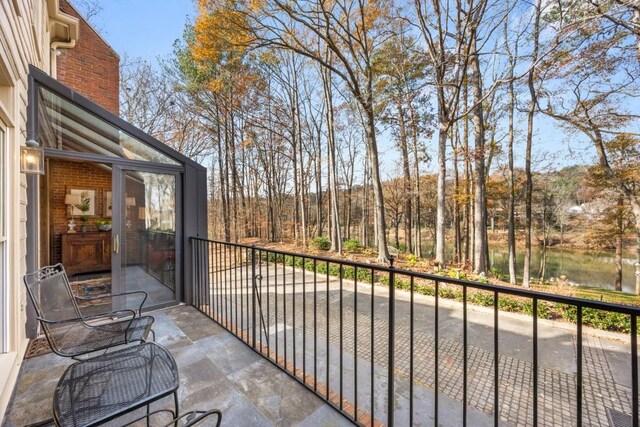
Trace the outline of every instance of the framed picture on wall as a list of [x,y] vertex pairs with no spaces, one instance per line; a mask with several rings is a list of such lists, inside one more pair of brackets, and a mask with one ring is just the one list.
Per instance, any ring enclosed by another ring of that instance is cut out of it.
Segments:
[[104,191],[104,201],[103,199],[104,205],[103,203],[104,209],[103,216],[106,217],[112,217],[112,192],[110,191]]
[[68,190],[68,194],[76,196],[79,196],[79,202],[75,204],[71,205],[71,214],[74,216],[79,216],[83,215],[90,216],[96,216],[96,189],[78,189],[72,188]]

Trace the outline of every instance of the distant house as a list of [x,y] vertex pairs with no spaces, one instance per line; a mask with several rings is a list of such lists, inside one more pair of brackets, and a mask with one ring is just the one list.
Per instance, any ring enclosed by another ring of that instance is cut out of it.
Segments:
[[[206,236],[206,172],[204,168],[119,118],[119,56],[66,0],[7,0],[0,3],[0,416],[4,415],[29,338],[37,336],[37,325],[22,282],[22,276],[42,266],[63,262],[78,294],[127,290],[143,287],[150,293],[150,306],[170,305],[191,299],[182,287],[191,277],[190,248],[187,236]],[[31,151],[24,150],[27,141],[39,144]]]
[[583,206],[579,205],[575,205],[573,206],[572,206],[567,209],[567,213],[571,215],[580,215],[585,213]]

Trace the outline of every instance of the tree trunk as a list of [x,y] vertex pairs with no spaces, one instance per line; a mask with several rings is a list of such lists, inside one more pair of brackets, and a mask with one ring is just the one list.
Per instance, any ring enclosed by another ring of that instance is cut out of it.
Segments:
[[221,202],[224,236],[224,240],[229,243],[231,239],[231,234],[229,214],[228,203],[227,198],[228,194],[225,182],[227,175],[227,169],[225,163],[225,156],[226,150],[223,150],[222,145],[222,139],[221,118],[218,110],[216,107],[216,129],[217,133],[216,138],[218,153],[218,161],[219,179]]
[[615,264],[616,268],[615,281],[615,291],[622,291],[622,263],[623,255],[622,251],[623,247],[623,234],[624,236],[623,221],[624,198],[621,194],[618,198],[616,217],[616,233],[615,256]]
[[[404,220],[404,233],[405,237],[406,251],[411,252],[412,244],[412,235],[411,231],[412,215],[411,175],[410,175],[408,147],[407,140],[407,134],[404,113],[399,100],[398,103],[398,111],[397,111],[400,136],[400,149],[402,158],[403,180]],[[397,244],[399,248],[398,241]]]
[[[515,136],[514,131],[514,113],[516,100],[513,81],[509,81],[509,124],[508,147],[508,184],[509,198],[508,221],[508,255],[509,281],[511,285],[517,285],[516,257],[515,224],[515,187],[514,164],[514,154],[513,149]],[[510,69],[510,77],[513,78],[513,65]]]
[[445,263],[445,224],[446,196],[445,192],[446,178],[446,150],[447,134],[449,127],[449,123],[443,111],[439,113],[440,119],[438,141],[438,167],[437,186],[436,229],[436,263],[443,267]]
[[534,65],[538,59],[541,0],[537,0],[536,2],[533,35],[533,42],[532,65],[528,73],[527,83],[530,95],[530,101],[527,116],[527,130],[525,160],[525,177],[526,181],[525,188],[525,245],[523,275],[523,287],[527,288],[530,287],[532,246],[531,245],[532,223],[532,196],[533,186],[531,170],[531,156],[533,137],[534,116],[537,103],[537,93],[534,85],[535,69]]
[[488,273],[488,254],[487,215],[485,190],[486,186],[485,177],[485,143],[484,114],[481,101],[483,96],[481,73],[476,45],[476,31],[474,27],[470,31],[470,66],[473,97],[475,106],[472,112],[472,119],[474,130],[474,139],[475,147],[474,151],[475,159],[474,202],[474,246],[473,269],[477,272]]
[[460,189],[459,176],[458,154],[459,150],[459,136],[458,127],[457,124],[454,128],[455,134],[452,141],[454,177],[453,216],[454,240],[454,259],[456,263],[459,263],[461,259],[461,234],[459,192]]
[[328,70],[321,70],[323,84],[325,108],[326,108],[327,124],[328,162],[328,183],[331,193],[330,204],[331,202],[330,211],[330,229],[331,251],[341,253],[342,249],[338,196],[337,170],[334,119],[334,114],[332,92],[331,72]]
[[299,175],[296,179],[298,183],[298,194],[297,192],[299,210],[300,236],[303,249],[307,247],[307,228],[306,221],[307,213],[305,199],[304,161],[303,157],[302,126],[301,121],[300,104],[298,82],[297,67],[294,59],[291,66],[293,83],[292,92],[293,115],[292,119],[295,124],[294,129],[296,133],[293,139],[294,149],[298,151],[296,156],[299,161],[299,165],[298,169]]
[[546,193],[543,198],[542,226],[542,237],[543,235],[542,249],[540,262],[538,278],[543,283],[546,272],[547,258],[548,237],[547,222],[547,198]]
[[412,145],[414,157],[414,205],[415,209],[414,220],[414,254],[418,257],[422,257],[421,217],[420,194],[420,172],[419,168],[420,158],[418,143],[418,133],[419,125],[417,115],[411,103],[409,107],[411,116],[412,130]]
[[[472,233],[471,226],[471,206],[470,202],[471,198],[471,184],[472,176],[469,141],[469,130],[468,119],[466,116],[463,120],[463,136],[465,159],[465,202],[463,212],[464,235],[462,261],[465,266],[468,264],[471,257],[471,237]],[[468,87],[466,81],[463,85],[463,95],[464,111],[468,111]]]
[[371,171],[371,175],[373,187],[375,212],[375,222],[378,253],[378,260],[381,262],[389,262],[389,255],[385,230],[386,226],[383,192],[379,166],[379,160],[375,129],[375,119],[373,109],[373,104],[370,99],[365,110],[366,120],[365,136],[367,144],[367,149]]
[[640,296],[640,200],[630,198],[629,202],[631,206],[635,219],[636,233],[636,252],[635,275],[635,294]]

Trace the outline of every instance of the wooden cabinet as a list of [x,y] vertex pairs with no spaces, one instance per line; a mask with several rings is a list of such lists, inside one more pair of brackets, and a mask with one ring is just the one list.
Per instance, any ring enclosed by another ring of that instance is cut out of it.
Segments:
[[84,273],[103,271],[111,269],[111,232],[87,232],[81,233],[66,234],[62,235],[62,262],[68,275]]

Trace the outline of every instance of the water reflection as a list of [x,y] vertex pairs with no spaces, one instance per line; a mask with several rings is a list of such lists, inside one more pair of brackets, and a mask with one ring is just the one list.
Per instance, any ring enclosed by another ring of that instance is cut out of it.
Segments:
[[[593,252],[573,249],[547,248],[547,265],[544,279],[557,278],[564,274],[571,283],[578,285],[608,289],[614,289],[615,273],[615,255],[613,251],[607,251]],[[490,266],[504,275],[508,275],[508,252],[507,245],[490,245]],[[623,258],[623,292],[635,293],[635,260],[632,254],[625,254]],[[542,252],[540,247],[533,246],[532,251],[532,261],[531,265],[532,277],[538,277],[540,263]],[[523,250],[519,250],[516,257],[517,261],[516,267],[519,280],[521,281],[524,258]],[[425,255],[433,258],[433,250],[430,246],[425,248]],[[447,256],[451,257],[453,252],[452,247],[447,247]]]
[[[613,252],[591,252],[579,250],[552,248],[547,248],[547,262],[545,280],[565,275],[570,282],[585,286],[613,289],[615,278],[615,256]],[[507,246],[495,245],[490,248],[490,262],[493,267],[504,274],[508,274],[508,253]],[[635,292],[635,260],[628,257],[623,257],[623,291],[631,293]],[[532,275],[537,278],[542,252],[539,247],[534,247],[532,254]],[[524,253],[517,253],[517,273],[521,278]]]

